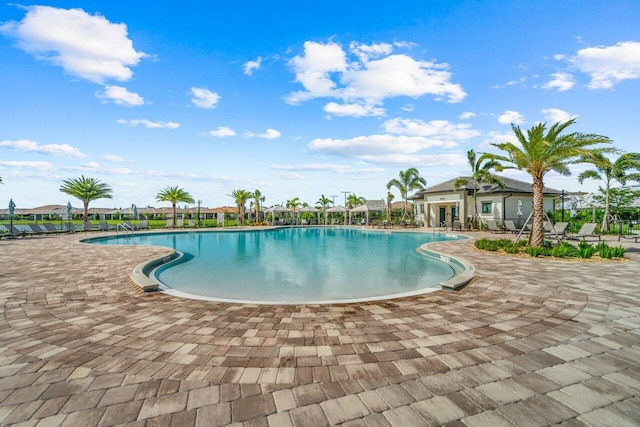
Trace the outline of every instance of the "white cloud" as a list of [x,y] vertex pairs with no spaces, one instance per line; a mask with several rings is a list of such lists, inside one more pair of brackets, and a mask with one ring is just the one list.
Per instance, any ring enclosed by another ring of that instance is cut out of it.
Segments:
[[507,110],[502,114],[498,118],[498,122],[502,124],[512,124],[519,125],[525,123],[524,118],[521,114],[515,111]]
[[571,74],[562,72],[554,73],[549,76],[552,78],[549,82],[542,86],[542,88],[547,89],[557,89],[558,92],[566,91],[574,87],[575,83],[573,76]]
[[[304,90],[291,93],[285,100],[293,105],[307,100],[326,97],[340,99],[347,105],[363,105],[380,106],[386,98],[401,96],[420,97],[428,94],[435,95],[437,99],[446,99],[450,102],[460,102],[467,96],[461,85],[450,82],[452,77],[448,64],[417,60],[405,54],[392,54],[394,45],[383,43],[368,45],[352,42],[350,46],[350,58],[339,43],[331,42],[325,44],[308,41],[304,45],[304,54],[293,58],[289,63],[296,76],[296,81],[302,84]],[[346,108],[336,108],[337,104],[333,103],[331,108],[343,114]]]
[[334,164],[312,163],[313,164],[291,165],[276,165],[278,164],[270,165],[269,167],[276,170],[280,170],[300,172],[329,172],[343,174],[370,173],[376,173],[383,172],[385,168],[356,168],[350,165]]
[[283,173],[279,174],[276,174],[277,177],[286,180],[304,180],[304,176],[302,174],[296,173]]
[[462,120],[467,120],[471,118],[476,117],[476,114],[472,112],[464,112],[460,114],[459,119]]
[[496,149],[490,144],[512,142],[516,139],[513,132],[504,132],[490,131],[487,135],[483,142],[477,147],[480,149]]
[[365,117],[363,116],[382,116],[385,114],[385,110],[381,108],[377,108],[373,105],[369,104],[340,104],[333,102],[326,104],[323,110],[328,113],[338,116]]
[[3,166],[15,168],[32,169],[42,171],[48,171],[55,170],[54,166],[50,162],[34,161],[0,161],[0,165]]
[[103,92],[98,92],[96,96],[107,101],[110,101],[118,105],[130,107],[144,105],[145,101],[141,96],[134,92],[129,92],[126,88],[119,86],[113,86],[109,85],[105,87]]
[[0,31],[17,39],[19,48],[40,59],[61,67],[69,74],[101,84],[110,79],[121,81],[128,81],[132,75],[131,67],[136,65],[145,54],[134,49],[132,41],[128,37],[126,24],[114,24],[101,15],[91,15],[80,9],[64,9],[46,6],[28,6],[26,16],[19,22],[13,21],[0,25]]
[[245,132],[245,136],[248,137],[254,137],[268,139],[274,139],[278,138],[282,135],[279,131],[269,128],[263,133],[259,134],[252,132]]
[[421,120],[401,119],[390,119],[385,122],[383,126],[386,131],[390,133],[413,136],[420,136],[434,138],[443,142],[438,145],[453,146],[457,146],[456,140],[463,140],[475,137],[481,134],[477,131],[472,129],[470,124],[453,124],[445,120],[434,120],[429,122],[425,122]]
[[426,138],[419,136],[413,136],[382,134],[362,136],[347,139],[343,139],[319,138],[312,141],[308,146],[309,150],[345,157],[356,158],[364,160],[371,158],[390,155],[401,154],[412,154],[429,148],[442,146],[446,144],[442,140]]
[[119,119],[116,121],[120,124],[128,125],[134,127],[140,125],[142,125],[148,128],[157,128],[176,129],[180,127],[179,123],[172,122],[168,122],[156,121],[156,122],[145,119],[135,119],[131,120]]
[[565,122],[574,118],[577,118],[578,116],[567,112],[563,110],[554,108],[544,109],[539,112],[548,120],[552,122]]
[[640,42],[628,41],[619,43],[614,46],[598,47],[592,47],[579,50],[576,55],[569,59],[570,63],[578,69],[583,72],[590,75],[591,80],[588,86],[592,89],[607,89],[612,87],[621,81],[627,79],[636,79],[640,78]]
[[87,156],[76,148],[67,144],[51,144],[39,145],[37,142],[26,139],[21,140],[11,141],[10,140],[0,141],[0,146],[8,147],[18,151],[29,152],[33,152],[41,154],[60,156],[68,156],[80,158],[84,158]]
[[249,61],[245,63],[243,68],[245,76],[246,75],[252,75],[254,70],[260,69],[261,67],[262,58],[258,57],[255,61]]
[[127,160],[121,156],[112,154],[106,154],[102,156],[102,159],[106,160],[106,161],[114,163],[124,162]]
[[191,102],[195,105],[199,107],[207,109],[211,109],[216,108],[221,96],[216,93],[212,92],[206,88],[200,88],[192,87],[191,90],[192,97]]
[[228,127],[221,126],[216,129],[208,132],[207,131],[207,135],[215,137],[224,137],[235,136],[236,132],[230,128]]

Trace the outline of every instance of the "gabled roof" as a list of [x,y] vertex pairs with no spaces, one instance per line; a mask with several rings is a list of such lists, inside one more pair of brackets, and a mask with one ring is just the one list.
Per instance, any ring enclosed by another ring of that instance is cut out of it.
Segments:
[[[505,177],[501,177],[506,187],[502,189],[497,186],[498,185],[483,183],[478,186],[477,194],[514,193],[533,193],[532,184],[527,182]],[[458,177],[426,188],[415,193],[410,199],[421,199],[425,195],[438,193],[455,192],[463,189],[454,189],[455,180],[462,178],[468,179],[468,183],[464,189],[468,191],[473,191],[473,182],[471,177]],[[561,194],[561,191],[547,187],[545,187],[544,194]]]

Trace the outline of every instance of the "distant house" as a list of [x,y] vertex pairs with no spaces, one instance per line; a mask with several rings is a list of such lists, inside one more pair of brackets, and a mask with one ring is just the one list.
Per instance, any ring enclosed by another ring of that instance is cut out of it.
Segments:
[[[466,222],[474,216],[473,197],[473,183],[471,177],[459,177],[468,179],[468,184],[465,188],[455,189],[454,184],[458,177],[419,191],[409,198],[414,201],[416,208],[416,219],[423,222],[427,227],[434,227],[443,224],[451,225],[455,221]],[[481,220],[493,219],[500,222],[510,218],[520,224],[524,223],[532,211],[533,203],[533,191],[531,183],[521,181],[501,176],[505,184],[504,190],[493,184],[479,184],[476,193],[478,215]],[[544,188],[544,211],[549,211],[553,209],[554,199],[563,193],[559,190]]]

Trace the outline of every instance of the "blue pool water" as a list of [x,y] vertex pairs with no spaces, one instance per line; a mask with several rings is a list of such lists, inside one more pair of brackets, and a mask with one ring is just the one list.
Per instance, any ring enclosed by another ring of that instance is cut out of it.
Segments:
[[184,259],[160,267],[155,273],[157,279],[171,289],[195,295],[220,299],[263,302],[323,302],[361,299],[410,293],[436,286],[455,275],[452,266],[435,258],[416,253],[416,248],[427,242],[458,239],[457,237],[423,233],[379,232],[348,228],[300,227],[264,230],[244,231],[137,234],[91,239],[91,243],[118,245],[152,245],[169,247],[185,254]]

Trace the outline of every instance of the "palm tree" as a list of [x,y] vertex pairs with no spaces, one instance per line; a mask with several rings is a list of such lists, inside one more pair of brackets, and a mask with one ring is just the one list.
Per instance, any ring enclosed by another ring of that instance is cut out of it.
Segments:
[[294,197],[293,199],[287,200],[286,205],[287,207],[292,209],[293,211],[293,215],[296,216],[296,211],[299,206],[300,208],[301,203],[298,197]]
[[229,196],[235,199],[238,212],[238,220],[241,226],[244,224],[245,211],[246,209],[245,205],[247,201],[251,198],[253,198],[254,194],[246,190],[233,190]]
[[181,202],[186,203],[195,203],[195,202],[191,195],[182,188],[175,186],[168,186],[156,194],[156,200],[162,202],[170,202],[172,205],[172,210],[173,214],[172,219],[172,227],[176,227],[176,207],[177,203]]
[[392,201],[394,200],[395,196],[389,191],[388,190],[387,197],[387,216],[390,220],[391,219],[392,213]]
[[483,154],[478,158],[474,150],[469,150],[467,153],[468,163],[471,168],[472,174],[469,178],[465,177],[456,179],[454,183],[454,188],[457,190],[464,188],[469,184],[471,178],[473,189],[474,219],[478,224],[477,192],[479,184],[484,183],[497,185],[502,190],[505,186],[503,180],[498,176],[491,173],[491,169],[499,168],[500,164],[495,160],[491,159],[489,155]]
[[94,200],[105,198],[112,199],[112,189],[108,184],[100,182],[100,180],[95,178],[80,176],[82,177],[64,180],[60,188],[60,191],[76,198],[83,202],[83,221],[88,221],[88,207],[90,202]]
[[387,190],[389,190],[393,187],[395,187],[399,190],[403,203],[403,218],[407,217],[407,195],[409,191],[420,190],[427,184],[426,179],[420,177],[419,172],[416,168],[410,168],[405,171],[399,171],[399,178],[394,178],[387,183]]
[[587,170],[578,175],[578,179],[581,184],[587,179],[604,180],[605,188],[600,190],[604,193],[605,208],[604,217],[601,228],[603,230],[609,230],[610,220],[610,201],[611,185],[614,180],[624,186],[629,181],[640,181],[640,173],[626,173],[631,170],[640,171],[640,153],[626,153],[619,157],[613,162],[608,158],[601,154],[595,155],[593,163],[596,169]]
[[254,199],[255,213],[255,220],[259,222],[259,219],[261,203],[265,201],[265,198],[260,191],[256,189],[252,194],[252,196],[250,196]]
[[534,220],[529,242],[531,246],[543,247],[544,243],[543,225],[544,211],[543,195],[544,191],[544,177],[547,172],[553,171],[566,176],[571,175],[568,165],[593,160],[597,155],[617,151],[612,148],[588,148],[596,144],[612,142],[608,137],[594,134],[585,134],[577,132],[561,135],[565,129],[575,123],[575,118],[565,122],[558,122],[554,124],[547,130],[546,123],[540,123],[531,128],[525,136],[519,126],[511,125],[517,140],[517,144],[511,142],[491,144],[506,153],[506,155],[497,155],[487,154],[491,159],[507,163],[499,166],[495,169],[499,171],[506,169],[517,169],[527,171],[533,177],[533,216]]
[[347,200],[347,204],[346,208],[348,209],[352,209],[360,205],[365,204],[366,201],[364,197],[357,196],[355,193],[351,193],[348,197]]
[[316,208],[321,210],[323,215],[324,220],[326,226],[326,210],[331,203],[332,205],[332,200],[327,197],[323,194],[322,193],[320,197],[316,203]]

